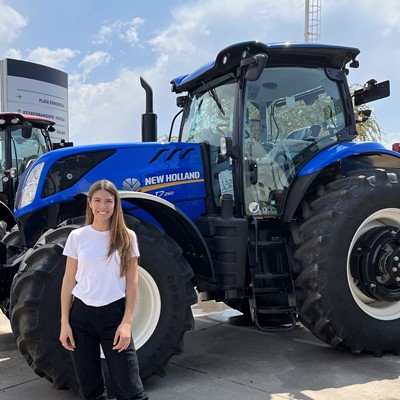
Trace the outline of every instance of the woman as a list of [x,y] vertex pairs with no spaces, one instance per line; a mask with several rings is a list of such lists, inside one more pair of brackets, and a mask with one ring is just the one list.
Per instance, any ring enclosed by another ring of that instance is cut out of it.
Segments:
[[106,180],[102,180],[93,184],[88,192],[86,214],[86,225],[71,232],[66,243],[63,254],[67,256],[66,268],[61,291],[61,327],[60,340],[64,348],[71,352],[83,399],[90,400],[106,399],[106,391],[102,371],[100,355],[100,344],[103,350],[117,399],[148,399],[139,376],[138,362],[131,334],[131,326],[137,292],[138,278],[138,263],[139,251],[135,233],[127,228],[125,224],[119,194],[114,184]]

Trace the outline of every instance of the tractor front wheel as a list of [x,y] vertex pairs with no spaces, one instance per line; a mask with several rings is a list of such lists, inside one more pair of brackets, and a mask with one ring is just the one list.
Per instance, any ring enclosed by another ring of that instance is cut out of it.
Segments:
[[[166,365],[170,357],[181,352],[183,347],[183,334],[193,326],[191,306],[197,299],[191,280],[193,273],[177,244],[152,224],[127,216],[127,225],[137,233],[141,255],[139,271],[139,288],[132,330],[135,345],[139,361],[141,378],[145,379],[155,374],[164,375]],[[59,342],[60,324],[60,291],[65,268],[66,257],[62,255],[63,247],[69,233],[78,226],[67,224],[44,234],[35,247],[28,252],[12,285],[11,308],[11,325],[20,351],[29,364],[39,376],[43,376],[52,382],[55,388],[67,387],[77,391],[78,387],[68,351],[63,348]]]
[[[1,240],[5,243],[7,247],[6,254],[7,258],[7,262],[15,265],[15,270],[12,266],[12,271],[16,270],[19,262],[23,257],[25,249],[23,243],[22,236],[18,228],[14,226],[11,231],[7,232]],[[8,278],[3,278],[2,282],[1,282],[3,294],[0,303],[0,309],[8,319],[9,318],[10,296],[9,296],[12,279],[13,279],[10,273],[8,272],[4,275]]]

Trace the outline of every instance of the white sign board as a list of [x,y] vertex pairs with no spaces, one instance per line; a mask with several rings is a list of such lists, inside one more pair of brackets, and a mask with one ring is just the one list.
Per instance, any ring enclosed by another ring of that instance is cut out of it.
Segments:
[[39,116],[55,121],[55,132],[50,133],[54,142],[59,142],[62,138],[69,142],[68,96],[68,76],[65,72],[41,65],[19,60],[6,59],[1,61],[1,111],[19,112],[19,113]]

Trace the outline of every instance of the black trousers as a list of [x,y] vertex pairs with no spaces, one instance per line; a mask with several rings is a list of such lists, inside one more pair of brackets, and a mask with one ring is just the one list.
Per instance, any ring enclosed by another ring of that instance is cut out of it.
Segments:
[[139,374],[139,367],[135,349],[132,340],[130,346],[124,351],[119,352],[112,349],[115,332],[122,320],[126,303],[124,298],[104,306],[98,307],[89,306],[75,297],[70,313],[70,322],[76,345],[75,351],[71,353],[81,392],[82,400],[102,400],[107,398],[105,385],[100,355],[100,344],[104,353],[110,377],[117,400],[149,399],[144,392],[142,383]]

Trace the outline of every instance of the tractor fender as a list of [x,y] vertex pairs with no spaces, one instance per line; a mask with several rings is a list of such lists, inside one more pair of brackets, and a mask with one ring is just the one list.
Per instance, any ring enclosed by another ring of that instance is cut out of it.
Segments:
[[312,174],[321,170],[327,166],[337,161],[353,156],[364,156],[370,154],[386,154],[397,158],[399,163],[400,154],[391,150],[385,148],[382,144],[374,142],[342,142],[334,145],[323,150],[301,167],[298,173],[298,176],[304,176]]
[[12,212],[6,204],[0,201],[0,220],[4,221],[7,225],[7,231],[10,231],[12,227],[16,224],[16,221]]
[[191,266],[195,275],[203,277],[210,281],[215,281],[211,255],[207,245],[201,233],[191,219],[173,204],[159,197],[146,193],[126,191],[118,191],[122,201],[127,202],[143,210],[156,220],[164,231],[181,247],[184,256]]
[[341,143],[325,150],[320,153],[304,165],[300,170],[291,186],[286,199],[285,208],[282,218],[284,222],[290,222],[292,219],[296,210],[303,199],[305,194],[309,189],[321,171],[334,163],[340,161],[340,172],[343,176],[352,171],[381,168],[386,169],[400,169],[400,154],[385,148],[381,144],[375,143],[354,143]]

